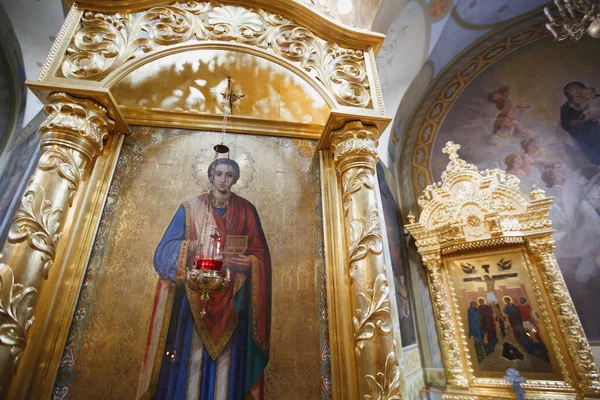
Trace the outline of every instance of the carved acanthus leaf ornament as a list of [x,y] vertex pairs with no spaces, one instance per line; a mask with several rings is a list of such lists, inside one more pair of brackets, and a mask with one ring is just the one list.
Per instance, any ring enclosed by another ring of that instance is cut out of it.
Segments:
[[385,274],[381,273],[377,275],[373,284],[373,288],[367,289],[366,293],[362,292],[357,293],[357,308],[353,319],[354,327],[355,350],[358,357],[363,348],[365,341],[373,340],[378,333],[382,335],[388,335],[391,331],[392,325],[388,283]]
[[47,277],[56,257],[57,248],[63,226],[68,218],[73,201],[89,168],[102,149],[103,141],[114,126],[114,121],[109,118],[104,107],[90,99],[81,99],[59,92],[48,95],[49,103],[44,110],[48,118],[40,125],[41,145],[41,156],[14,216],[3,251],[6,261],[0,264],[0,350],[0,398],[5,398],[10,388],[12,376],[25,348],[28,329],[34,322],[34,310],[42,282]]
[[71,149],[54,145],[45,147],[39,161],[38,166],[41,170],[46,171],[56,170],[59,176],[69,182],[69,206],[72,206],[74,197],[78,189],[83,176],[85,161],[82,157],[79,157],[78,151]]
[[345,215],[347,215],[349,209],[352,202],[352,196],[356,193],[363,189],[370,190],[374,189],[374,178],[372,169],[368,168],[355,168],[345,173],[343,179],[343,192],[342,203],[343,201]]
[[64,209],[54,206],[46,197],[46,190],[41,186],[35,183],[30,183],[22,198],[21,204],[16,213],[7,239],[12,242],[21,242],[27,240],[31,248],[42,253],[43,268],[44,276],[47,277],[48,272],[54,261],[56,250],[56,244],[59,237],[60,219]]
[[364,50],[345,48],[317,37],[313,32],[280,15],[261,10],[220,4],[216,2],[189,2],[152,8],[141,13],[108,15],[88,11],[84,12],[79,28],[69,46],[62,64],[61,71],[64,77],[87,80],[101,80],[126,62],[158,48],[193,41],[228,41],[261,48],[284,58],[306,71],[329,91],[340,105],[364,108],[372,107]]
[[28,331],[34,320],[33,312],[35,303],[37,300],[37,290],[32,287],[25,287],[22,285],[14,282],[14,276],[12,268],[6,264],[2,262],[3,255],[0,252],[0,343],[11,348],[10,354],[13,366],[13,372],[16,372],[20,359],[26,344],[26,336]]
[[342,129],[332,132],[331,137],[331,144],[335,162],[339,164],[342,159],[354,156],[363,156],[371,159],[373,169],[378,159],[377,150],[378,143],[377,136],[377,128],[373,126],[368,126],[359,121],[352,121],[346,123]]
[[360,217],[350,221],[350,256],[349,260],[350,266],[350,276],[353,277],[355,268],[357,268],[357,263],[366,258],[368,254],[381,254],[382,250],[382,234],[379,219],[379,213],[374,205],[368,211],[366,217]]
[[377,140],[378,132],[376,126],[368,126],[359,121],[348,121],[341,128],[331,132],[329,138],[334,161],[341,184],[346,238],[348,245],[347,266],[352,296],[352,317],[354,352],[360,375],[364,378],[359,384],[361,392],[360,396],[366,400],[402,399],[404,375],[398,364],[392,329],[390,291],[383,253],[382,230],[375,189],[375,175],[377,160]]
[[366,375],[365,378],[371,390],[371,394],[363,396],[365,400],[402,400],[401,387],[401,377],[399,365],[395,351],[391,351],[388,355],[385,362],[384,372],[378,372],[376,376],[370,375]]

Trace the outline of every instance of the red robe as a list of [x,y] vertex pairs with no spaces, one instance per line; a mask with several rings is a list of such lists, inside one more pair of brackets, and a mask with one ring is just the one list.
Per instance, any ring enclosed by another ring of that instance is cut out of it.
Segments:
[[[159,387],[163,388],[161,378],[170,361],[165,365],[163,354],[165,345],[174,346],[179,344],[170,342],[167,333],[178,327],[178,321],[170,317],[172,310],[178,309],[179,305],[173,302],[176,290],[181,290],[185,281],[185,269],[193,262],[193,254],[188,249],[191,243],[206,243],[199,237],[218,230],[224,242],[226,235],[247,236],[247,250],[243,253],[252,259],[252,267],[245,274],[231,270],[231,283],[221,291],[211,294],[204,317],[199,315],[204,305],[198,293],[185,289],[185,296],[190,304],[188,310],[193,316],[193,322],[202,341],[204,348],[215,362],[229,342],[236,343],[238,319],[243,317],[244,325],[251,335],[252,346],[248,343],[247,357],[251,356],[250,346],[264,355],[259,357],[262,361],[253,364],[253,371],[243,370],[233,380],[239,384],[254,382],[251,387],[245,387],[245,393],[255,399],[263,399],[264,371],[269,354],[271,307],[271,263],[269,250],[256,209],[249,201],[232,193],[229,204],[223,216],[219,216],[210,205],[209,195],[205,193],[184,202],[173,218],[156,250],[154,263],[155,269],[160,276],[147,343],[147,347],[138,388],[138,395],[153,392],[158,380]],[[238,314],[235,303],[238,298],[243,303],[244,314]],[[177,360],[182,365],[188,365],[186,359]],[[245,296],[236,295],[244,287]],[[171,364],[171,371],[165,371],[170,374],[176,373]],[[250,382],[243,377],[251,373]],[[184,354],[183,348],[179,348],[177,354]],[[185,315],[180,315],[179,321],[185,320]]]
[[[253,259],[251,273],[252,295],[252,310],[251,323],[253,340],[265,354],[269,354],[271,279],[271,263],[269,251],[255,207],[249,201],[232,193],[230,199],[229,205],[225,213],[221,217],[210,207],[211,212],[221,237],[225,239],[226,235],[243,235],[248,237],[248,247],[245,253]],[[203,304],[200,299],[200,294],[188,292],[188,296],[199,332],[204,344],[211,355],[215,360],[226,345],[234,331],[237,324],[237,314],[234,302],[234,294],[248,278],[242,274],[231,270],[231,284],[223,290],[212,294],[206,308],[206,314],[202,319],[199,315]],[[184,203],[187,217],[186,225],[191,228],[189,234],[191,240],[197,240],[199,235],[199,225],[192,222],[201,220],[195,213],[206,211],[206,205],[209,201],[209,196],[205,193]],[[184,278],[184,265],[180,262],[178,272],[178,277]],[[198,206],[201,201],[205,207]]]

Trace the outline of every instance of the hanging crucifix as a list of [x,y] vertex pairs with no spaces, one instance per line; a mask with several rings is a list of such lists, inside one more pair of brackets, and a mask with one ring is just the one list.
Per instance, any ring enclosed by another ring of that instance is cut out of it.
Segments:
[[233,93],[232,80],[230,76],[228,76],[227,79],[228,80],[227,89],[226,93],[222,93],[220,94],[224,97],[225,101],[229,106],[230,113],[232,113],[233,109],[233,104],[237,101],[246,96],[244,95],[246,94],[237,94]]
[[229,153],[229,147],[223,144],[223,140],[225,132],[225,128],[227,121],[228,114],[233,113],[233,104],[245,96],[245,94],[237,94],[233,93],[232,80],[229,75],[227,78],[227,89],[225,93],[222,92],[221,94],[224,98],[225,105],[224,110],[224,117],[222,133],[222,139],[220,144],[215,145],[213,149],[217,153],[222,154]]

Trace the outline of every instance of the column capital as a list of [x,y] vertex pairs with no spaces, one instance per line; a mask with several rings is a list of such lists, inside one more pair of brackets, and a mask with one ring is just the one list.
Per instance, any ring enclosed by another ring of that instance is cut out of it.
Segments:
[[42,138],[41,148],[53,145],[58,145],[71,148],[81,152],[90,162],[103,150],[103,142],[115,125],[114,121],[108,117],[106,108],[92,100],[77,98],[62,92],[56,92],[49,96],[50,103],[43,108],[48,118],[40,125],[39,131]]
[[374,171],[378,158],[377,152],[378,140],[378,130],[376,126],[370,125],[366,125],[362,122],[357,120],[346,122],[341,128],[331,132],[330,137],[331,149],[334,155],[334,160],[336,167],[340,173],[352,167],[368,167]]

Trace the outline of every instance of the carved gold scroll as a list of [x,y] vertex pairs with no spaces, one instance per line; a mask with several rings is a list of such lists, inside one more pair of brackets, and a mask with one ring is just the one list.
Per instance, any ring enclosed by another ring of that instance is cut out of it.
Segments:
[[[503,378],[503,367],[522,368],[521,374],[528,380],[522,385],[531,398],[577,398],[600,397],[600,374],[594,362],[590,348],[554,255],[551,223],[548,218],[552,202],[541,190],[534,187],[529,197],[519,191],[517,178],[498,169],[481,171],[458,157],[459,145],[449,142],[443,151],[449,155],[450,161],[439,183],[429,185],[418,200],[421,211],[419,221],[410,213],[407,229],[414,237],[428,273],[429,283],[449,386],[447,398],[485,398],[515,396]],[[462,390],[463,395],[456,395],[456,390]]]
[[34,312],[42,281],[48,277],[55,259],[57,246],[64,223],[73,209],[74,201],[93,164],[94,160],[103,147],[103,142],[114,123],[106,114],[106,109],[93,101],[76,98],[63,93],[55,93],[50,96],[50,102],[44,109],[48,119],[40,126],[41,144],[41,154],[37,167],[28,184],[9,231],[8,239],[0,256],[0,315],[0,396],[5,397],[10,385],[11,377],[16,371],[27,341],[27,333],[34,321]]
[[[83,218],[98,219],[104,191],[110,183],[110,166],[118,159],[119,145],[108,142],[101,158],[102,140],[110,130],[128,133],[127,124],[181,127],[183,115],[200,128],[220,129],[220,111],[206,115],[188,110],[175,111],[122,107],[113,90],[117,83],[154,61],[185,52],[221,50],[249,54],[281,66],[303,80],[320,95],[331,110],[326,125],[305,124],[230,116],[230,130],[282,136],[303,137],[297,132],[310,131],[319,142],[323,180],[325,235],[329,237],[327,251],[327,277],[332,359],[343,360],[337,367],[332,361],[333,398],[345,399],[399,399],[404,395],[403,373],[399,365],[401,349],[395,347],[391,326],[389,288],[386,277],[374,184],[377,138],[390,121],[385,112],[374,59],[385,38],[381,34],[348,28],[293,0],[256,0],[217,2],[172,2],[156,0],[116,0],[108,2],[66,2],[72,5],[37,81],[27,81],[28,86],[47,106],[48,119],[40,129],[42,137],[42,158],[25,195],[0,264],[0,314],[3,318],[0,333],[0,399],[6,396],[16,362],[25,344],[37,297],[57,301],[57,297],[39,289],[55,258],[57,266],[73,258],[73,254],[57,254],[57,244],[64,226],[64,236],[70,234],[69,213],[76,226]],[[29,346],[9,394],[10,398],[49,397],[69,327],[67,320],[74,313],[77,285],[82,282],[86,260],[82,255],[72,276],[57,278],[61,285],[70,285],[71,296],[60,305],[62,314],[49,316],[42,330],[33,325]],[[94,226],[86,226],[86,239],[64,237],[60,243],[74,243],[65,253],[78,249],[83,253],[89,249]],[[30,351],[43,347],[46,353],[35,359]],[[51,310],[40,300],[36,313]],[[77,214],[82,207],[88,214]],[[44,346],[31,346],[43,341]],[[98,172],[103,162],[103,173]]]
[[[389,287],[383,256],[382,234],[375,191],[375,169],[377,161],[377,128],[358,121],[351,121],[329,135],[341,196],[340,210],[346,247],[343,254],[342,277],[343,286],[336,288],[335,298],[349,297],[337,311],[339,318],[346,317],[352,321],[342,321],[350,324],[352,328],[347,328],[348,336],[338,338],[346,342],[335,344],[341,348],[338,352],[346,350],[353,352],[345,358],[354,362],[356,366],[353,370],[357,376],[338,371],[344,378],[354,380],[358,385],[358,393],[350,391],[342,394],[343,398],[380,399],[401,399],[405,380],[398,362],[398,353],[392,332],[392,323]],[[350,368],[347,363],[340,368]]]

